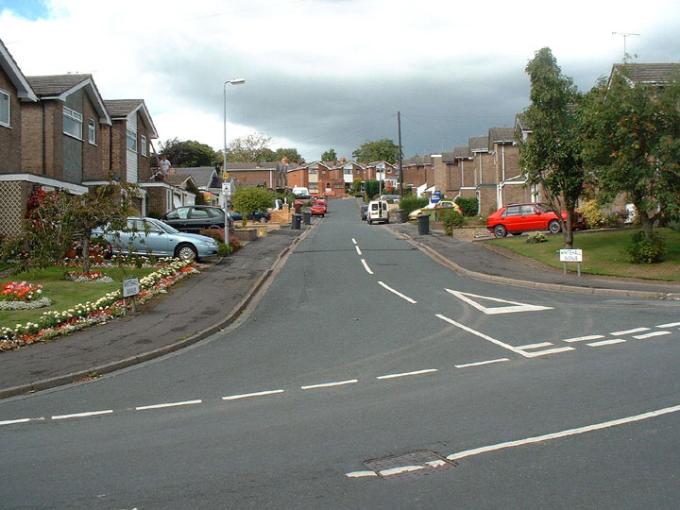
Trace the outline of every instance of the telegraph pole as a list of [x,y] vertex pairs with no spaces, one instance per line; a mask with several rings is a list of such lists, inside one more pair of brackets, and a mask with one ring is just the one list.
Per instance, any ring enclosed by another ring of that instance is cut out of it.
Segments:
[[397,114],[398,128],[398,134],[399,156],[399,193],[401,198],[403,198],[404,191],[403,188],[403,170],[402,151],[401,128],[400,116],[400,112],[398,110]]

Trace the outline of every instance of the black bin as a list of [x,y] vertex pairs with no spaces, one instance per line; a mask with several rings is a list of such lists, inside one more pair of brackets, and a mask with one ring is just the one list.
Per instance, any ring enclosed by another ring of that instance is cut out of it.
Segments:
[[311,212],[307,210],[303,212],[304,225],[311,225]]
[[293,214],[292,219],[292,229],[300,230],[301,228],[301,220],[302,216],[299,214]]
[[419,215],[418,218],[418,231],[419,235],[425,235],[429,234],[429,219],[430,219],[429,215]]

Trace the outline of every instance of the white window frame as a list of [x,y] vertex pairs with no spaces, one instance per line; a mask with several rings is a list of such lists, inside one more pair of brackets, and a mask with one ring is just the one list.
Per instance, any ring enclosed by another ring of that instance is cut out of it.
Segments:
[[93,118],[89,118],[88,121],[88,142],[92,145],[96,145],[97,141],[96,140],[97,137],[96,132],[96,122]]
[[147,157],[148,155],[147,143],[147,139],[145,135],[141,135],[141,154],[143,157]]
[[[137,133],[134,131],[127,129],[126,132],[126,142],[127,150],[137,153],[138,151],[137,137]],[[132,147],[131,146],[131,142],[133,142]]]
[[72,120],[77,123],[80,127],[78,135],[68,132],[64,128],[63,133],[66,135],[77,139],[82,141],[82,135],[83,117],[81,113],[66,106],[63,106],[63,116],[68,118]]
[[7,119],[6,123],[3,119],[0,119],[0,126],[3,126],[9,128],[11,127],[11,96],[9,93],[2,89],[0,89],[0,95],[8,97],[7,98]]

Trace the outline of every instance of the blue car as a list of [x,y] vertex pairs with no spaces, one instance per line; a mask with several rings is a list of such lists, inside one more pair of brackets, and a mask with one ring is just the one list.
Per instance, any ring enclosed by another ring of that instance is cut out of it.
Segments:
[[93,232],[93,236],[105,239],[109,244],[113,253],[152,255],[160,257],[173,257],[185,260],[192,260],[218,255],[218,244],[214,239],[201,235],[181,232],[161,221],[153,218],[129,217],[127,221],[127,228],[115,231],[98,229]]

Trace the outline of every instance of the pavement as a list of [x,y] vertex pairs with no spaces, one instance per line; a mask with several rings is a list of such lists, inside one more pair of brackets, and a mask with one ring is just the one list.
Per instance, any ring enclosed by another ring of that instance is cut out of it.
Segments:
[[[140,309],[139,313],[44,343],[39,343],[0,354],[0,399],[76,382],[83,381],[167,354],[195,343],[223,329],[233,322],[271,274],[274,266],[300,239],[302,231],[281,229],[270,231],[268,236],[245,246],[242,250],[214,265],[205,267],[200,274],[181,282],[166,295],[156,298]],[[680,285],[611,278],[601,278],[568,274],[487,248],[484,243],[461,241],[436,231],[420,236],[416,224],[387,224],[393,234],[406,240],[439,262],[464,275],[483,280],[528,288],[650,299],[665,299],[680,300]]]

